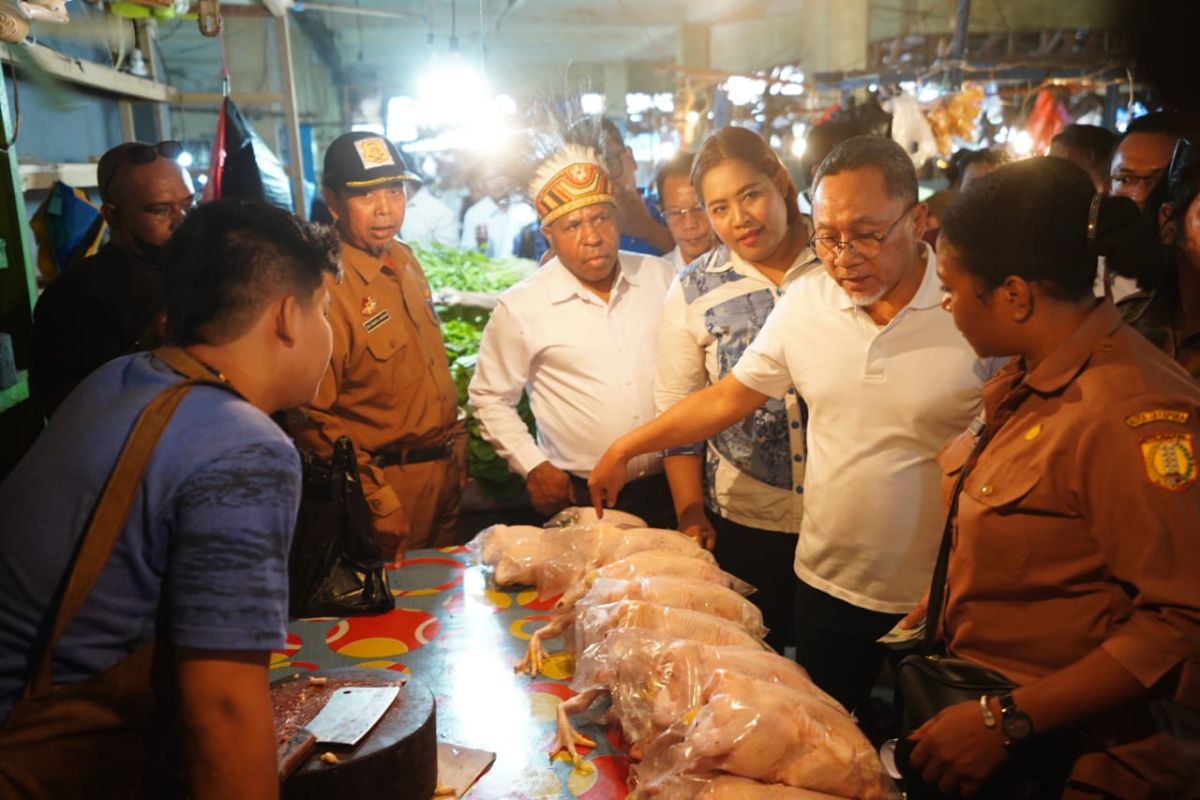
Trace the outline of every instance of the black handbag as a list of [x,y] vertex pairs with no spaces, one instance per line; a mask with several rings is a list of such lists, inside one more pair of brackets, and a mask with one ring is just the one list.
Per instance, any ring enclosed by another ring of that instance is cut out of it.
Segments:
[[394,605],[385,567],[374,538],[372,515],[364,497],[353,444],[347,437],[341,437],[335,442],[331,459],[324,459],[301,450],[303,479],[301,502],[289,558],[289,614],[294,617],[345,616],[381,613],[391,610]]
[[[978,702],[982,695],[1001,695],[1017,687],[1001,673],[969,660],[936,653],[937,633],[941,626],[947,576],[959,495],[966,477],[988,437],[978,439],[953,488],[928,600],[925,630],[919,654],[906,656],[897,667],[895,684],[900,723],[899,737],[896,742],[895,763],[904,778],[904,789],[909,800],[947,797],[935,787],[924,783],[910,767],[909,758],[915,745],[909,738],[914,731],[945,708],[964,702]],[[1060,797],[1072,761],[1061,736],[1035,736],[1005,762],[988,780],[975,800],[1040,800]]]

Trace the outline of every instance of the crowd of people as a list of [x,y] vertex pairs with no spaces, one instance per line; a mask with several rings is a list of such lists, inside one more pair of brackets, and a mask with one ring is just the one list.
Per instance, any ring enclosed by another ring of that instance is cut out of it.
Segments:
[[[945,709],[915,733],[912,763],[925,782],[970,797],[1017,749],[1068,740],[1053,797],[1188,797],[1200,784],[1200,493],[1195,443],[1200,417],[1200,159],[1189,119],[1161,112],[1134,121],[1120,138],[1085,125],[1066,128],[1046,155],[1013,162],[992,151],[956,158],[957,185],[925,204],[911,157],[889,138],[851,135],[830,143],[800,188],[765,140],[748,128],[725,127],[657,168],[654,201],[636,186],[636,162],[615,124],[581,125],[529,175],[521,198],[513,175],[491,176],[487,197],[467,212],[458,243],[501,258],[529,248],[542,265],[499,298],[485,331],[468,397],[483,433],[524,483],[538,521],[576,504],[620,509],[699,539],[727,570],[755,586],[773,648],[793,655],[823,690],[861,717],[889,652],[878,639],[923,618],[948,507],[955,511],[944,609],[932,625],[947,650],[1005,674],[1018,688]],[[372,133],[345,133],[326,149],[322,182],[331,231],[251,201],[219,200],[195,207],[192,185],[166,143],[119,145],[100,161],[100,193],[112,236],[100,253],[46,288],[35,312],[34,398],[50,424],[0,490],[0,794],[68,795],[144,775],[149,796],[270,797],[277,791],[266,667],[287,633],[286,560],[301,486],[297,447],[327,458],[340,438],[351,440],[382,555],[457,543],[467,444],[430,286],[403,235],[426,187],[393,143]],[[516,409],[524,393],[538,425],[534,436]],[[434,208],[419,221],[432,231],[442,215]],[[85,320],[89,341],[69,337]]]

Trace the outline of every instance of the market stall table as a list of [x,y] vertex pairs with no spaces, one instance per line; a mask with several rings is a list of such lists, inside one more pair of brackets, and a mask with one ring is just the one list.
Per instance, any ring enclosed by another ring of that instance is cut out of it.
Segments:
[[272,680],[297,671],[353,666],[391,669],[416,676],[431,688],[436,698],[438,741],[496,752],[496,762],[467,795],[471,800],[533,800],[543,798],[623,798],[629,763],[615,734],[593,725],[582,730],[597,741],[596,749],[580,751],[590,769],[577,770],[562,755],[552,763],[547,757],[555,737],[555,711],[559,703],[574,693],[568,688],[570,664],[562,657],[552,658],[545,668],[552,677],[531,678],[512,670],[523,654],[531,632],[550,620],[549,603],[538,602],[535,590],[498,592],[490,587],[485,573],[465,547],[411,551],[389,575],[396,602],[395,610],[381,615],[343,618],[297,619],[289,624],[287,650],[272,655]]

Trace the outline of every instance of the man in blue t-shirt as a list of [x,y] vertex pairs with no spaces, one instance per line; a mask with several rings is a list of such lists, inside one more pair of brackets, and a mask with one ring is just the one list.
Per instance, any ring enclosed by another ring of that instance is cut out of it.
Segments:
[[619,129],[611,119],[604,116],[601,120],[600,150],[610,177],[616,206],[618,226],[621,233],[619,249],[656,256],[663,256],[673,250],[676,243],[655,203],[646,199],[637,185],[636,178],[637,164],[631,148],[625,144]]
[[[53,651],[53,683],[70,684],[114,669],[152,639],[171,654],[177,696],[159,697],[179,718],[191,798],[271,798],[277,796],[276,746],[267,675],[270,652],[285,645],[287,613],[287,557],[300,495],[300,463],[294,446],[267,414],[311,401],[331,354],[327,284],[337,276],[338,241],[330,233],[298,221],[284,211],[255,203],[222,199],[192,212],[170,241],[165,277],[168,337],[195,365],[235,391],[204,385],[190,389],[166,427],[149,462],[125,526],[96,583]],[[113,359],[88,377],[62,404],[42,436],[0,488],[0,727],[6,722],[39,656],[79,542],[134,422],[150,401],[183,377],[152,352]],[[96,774],[130,774],[138,764],[96,763]],[[0,759],[0,796],[8,790]]]

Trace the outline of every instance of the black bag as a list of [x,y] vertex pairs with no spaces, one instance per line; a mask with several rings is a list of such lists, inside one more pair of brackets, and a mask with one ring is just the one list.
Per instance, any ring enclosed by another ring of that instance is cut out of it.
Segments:
[[353,444],[344,436],[335,442],[331,461],[301,451],[303,474],[302,497],[289,559],[289,612],[293,617],[342,616],[382,613],[395,607],[385,568],[374,539],[372,517],[362,489]]
[[[964,702],[978,702],[982,694],[999,695],[1015,689],[1016,685],[1002,674],[969,660],[939,655],[935,651],[937,634],[941,624],[948,566],[959,495],[966,477],[986,439],[986,435],[977,441],[953,488],[927,604],[926,625],[920,654],[906,656],[898,666],[896,674],[896,695],[900,717],[900,729],[895,750],[895,764],[903,775],[906,795],[911,800],[946,797],[935,788],[926,784],[910,769],[909,758],[915,746],[908,738],[914,731],[945,708]],[[1060,797],[1072,761],[1061,736],[1035,736],[1005,762],[988,780],[975,800],[1040,800]]]

